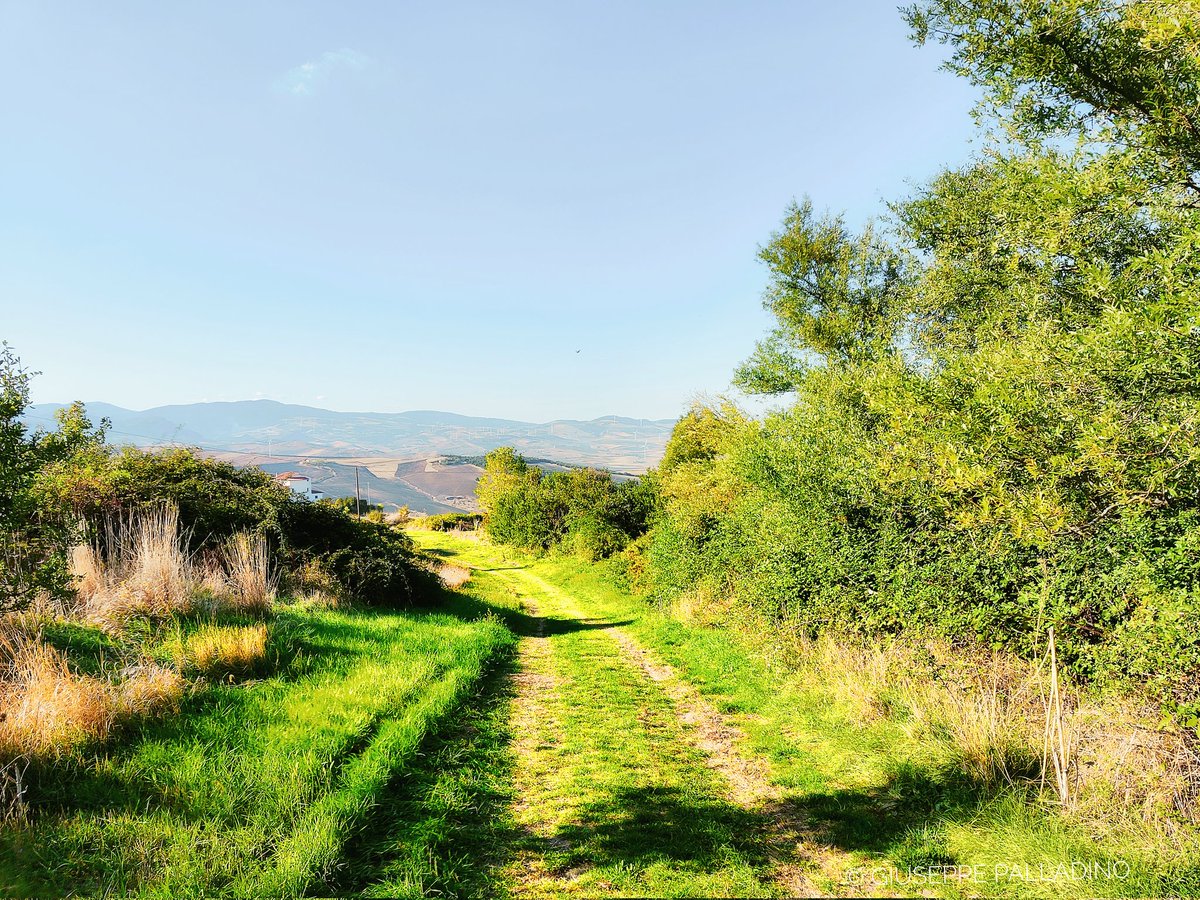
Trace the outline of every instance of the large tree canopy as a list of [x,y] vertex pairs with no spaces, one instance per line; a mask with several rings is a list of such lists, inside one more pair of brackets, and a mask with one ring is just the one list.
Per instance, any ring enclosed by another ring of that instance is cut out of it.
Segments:
[[664,519],[655,530],[650,556],[658,590],[671,594],[705,583],[812,627],[935,628],[1031,653],[1053,623],[1076,670],[1149,679],[1182,707],[1200,714],[1200,512],[1200,11],[1195,0],[927,0],[906,11],[916,39],[945,42],[951,68],[983,88],[988,140],[977,156],[892,204],[883,223],[854,234],[841,219],[793,203],[760,254],[769,278],[764,300],[777,324],[735,376],[742,389],[759,393],[793,392],[791,406],[758,422],[698,409],[680,421],[663,472]]

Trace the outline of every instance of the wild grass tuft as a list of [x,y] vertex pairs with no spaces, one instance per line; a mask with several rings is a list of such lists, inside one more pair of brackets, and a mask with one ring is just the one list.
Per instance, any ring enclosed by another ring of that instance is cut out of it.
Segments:
[[452,589],[459,589],[471,579],[471,569],[462,566],[447,564],[438,566],[437,572],[438,578],[445,587]]
[[263,616],[270,611],[276,597],[276,579],[271,569],[268,547],[264,537],[243,533],[232,536],[220,552],[197,561],[188,553],[186,535],[180,530],[178,508],[165,503],[148,511],[110,522],[103,542],[71,548],[71,567],[83,618],[117,631],[134,617],[161,619],[205,609],[211,613],[226,612]]
[[231,605],[239,611],[254,614],[264,614],[270,610],[276,598],[276,580],[271,570],[267,543],[264,537],[243,532],[232,536],[225,549],[224,558],[230,591],[229,598]]
[[84,618],[111,628],[119,628],[122,623],[135,616],[159,618],[192,611],[197,582],[196,573],[186,549],[186,543],[180,531],[178,508],[170,504],[162,504],[147,511],[109,523],[103,551],[97,546],[75,547],[70,556]]
[[177,645],[177,661],[180,667],[204,676],[217,678],[229,676],[245,677],[262,671],[266,663],[269,636],[267,624],[257,624],[246,626],[205,625]]
[[5,621],[0,624],[0,765],[7,765],[21,756],[36,759],[58,758],[83,745],[105,742],[114,727],[126,721],[177,709],[185,683],[176,671],[150,663],[126,669],[110,680],[74,671],[63,651],[44,642],[28,629],[28,623]]

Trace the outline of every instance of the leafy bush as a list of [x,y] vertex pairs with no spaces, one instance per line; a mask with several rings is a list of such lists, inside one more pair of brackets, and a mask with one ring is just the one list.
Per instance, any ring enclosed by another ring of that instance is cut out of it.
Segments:
[[103,443],[104,428],[94,429],[78,403],[59,412],[57,432],[30,432],[20,419],[30,404],[30,372],[24,368],[6,342],[0,345],[0,612],[25,606],[39,593],[61,596],[70,590],[66,553],[75,531],[73,513],[64,503],[47,503],[38,483],[45,471],[65,466],[71,459],[95,456],[94,447]]
[[422,517],[414,523],[419,527],[435,531],[453,531],[474,530],[483,522],[483,515],[476,513],[446,513]]
[[489,452],[477,493],[485,511],[482,523],[495,541],[531,550],[546,550],[557,546],[591,560],[606,558],[618,552],[647,530],[656,506],[656,489],[652,478],[617,483],[607,471],[585,468],[547,475],[529,464],[510,447]]
[[358,514],[364,516],[374,513],[383,513],[384,507],[380,504],[371,504],[363,500],[353,497],[346,496],[335,498],[324,498],[318,501],[321,504],[332,506],[352,515]]
[[265,538],[284,572],[296,572],[308,566],[323,571],[336,592],[370,604],[405,605],[416,601],[420,577],[409,538],[380,522],[357,519],[337,505],[305,502],[259,469],[240,469],[181,449],[155,452],[126,448],[106,454],[89,466],[50,471],[43,476],[42,494],[68,505],[90,522],[97,539],[104,540],[106,518],[167,501],[178,506],[180,521],[193,553],[222,554],[236,535],[253,534]]
[[413,602],[422,592],[424,575],[414,562],[413,544],[407,536],[385,524],[356,519],[337,508],[291,500],[276,508],[264,527],[279,540],[279,554],[290,571],[313,565],[331,577],[339,590],[347,595],[369,604],[404,605]]
[[1189,4],[985,3],[972,0],[924,0],[907,12],[918,39],[934,36],[950,45],[950,66],[980,86],[1005,138],[957,170],[946,171],[892,209],[888,228],[849,229],[841,217],[818,214],[809,202],[794,204],[759,255],[769,273],[764,302],[777,324],[736,376],[745,391],[787,396],[788,406],[754,422],[730,407],[697,407],[677,424],[659,472],[662,513],[645,545],[642,581],[660,597],[726,593],[807,631],[926,632],[1033,656],[1054,626],[1061,656],[1079,677],[1144,685],[1182,722],[1200,724],[1200,518],[1200,180],[1200,133],[1187,124],[1200,82],[1200,36]]

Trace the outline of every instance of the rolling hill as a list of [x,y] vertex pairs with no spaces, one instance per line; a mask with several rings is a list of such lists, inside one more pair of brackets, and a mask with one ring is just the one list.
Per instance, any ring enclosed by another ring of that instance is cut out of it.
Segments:
[[[495,447],[510,445],[529,458],[575,466],[588,465],[637,475],[660,461],[673,420],[646,420],[615,416],[591,420],[563,420],[535,423],[426,410],[398,413],[340,412],[267,400],[166,405],[138,412],[98,401],[86,404],[94,421],[105,418],[111,422],[110,442],[144,447],[189,446],[237,465],[257,465],[273,473],[292,469],[309,475],[331,496],[354,495],[354,467],[358,467],[364,500],[368,491],[375,502],[409,506],[414,513],[433,513],[473,508],[472,489],[479,470],[464,459],[448,466],[443,457],[479,457]],[[50,403],[33,405],[24,417],[31,427],[51,428],[55,412],[65,404]]]

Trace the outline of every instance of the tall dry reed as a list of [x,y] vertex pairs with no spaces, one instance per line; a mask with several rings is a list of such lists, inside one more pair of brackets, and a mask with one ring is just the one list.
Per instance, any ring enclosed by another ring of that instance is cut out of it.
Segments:
[[102,545],[74,547],[71,556],[72,570],[76,580],[76,589],[85,618],[109,627],[117,626],[134,616],[162,617],[191,611],[197,583],[196,574],[180,528],[178,508],[171,504],[161,504],[145,511],[109,522]]
[[230,603],[241,611],[251,613],[266,613],[275,601],[276,579],[271,570],[267,541],[264,537],[243,532],[233,536],[227,543],[224,553],[224,558],[228,581]]

